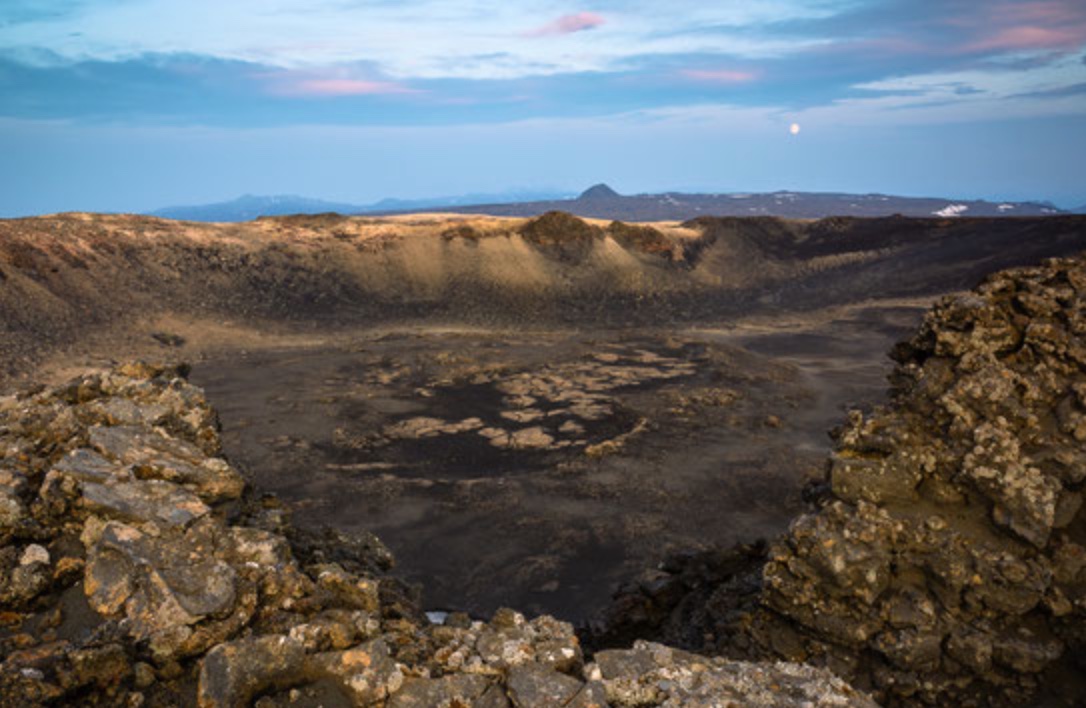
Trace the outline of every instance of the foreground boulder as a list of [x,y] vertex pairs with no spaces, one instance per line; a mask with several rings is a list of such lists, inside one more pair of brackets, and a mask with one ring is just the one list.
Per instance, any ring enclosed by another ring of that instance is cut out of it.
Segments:
[[0,706],[68,705],[225,707],[310,705],[547,707],[767,705],[869,706],[871,701],[825,671],[788,664],[741,664],[675,652],[660,644],[602,653],[596,663],[587,663],[573,626],[546,616],[530,620],[512,610],[500,610],[488,623],[454,615],[443,626],[429,623],[406,586],[385,574],[392,557],[374,536],[302,533],[289,526],[289,514],[273,499],[256,497],[221,454],[216,418],[199,391],[175,369],[138,364],[80,377],[63,386],[0,398]]

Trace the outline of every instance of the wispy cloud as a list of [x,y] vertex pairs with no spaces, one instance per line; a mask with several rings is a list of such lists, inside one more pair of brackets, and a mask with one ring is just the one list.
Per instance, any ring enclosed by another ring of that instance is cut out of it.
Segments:
[[392,82],[342,78],[309,78],[284,82],[276,86],[276,92],[288,95],[315,96],[351,96],[405,94],[419,93],[419,91],[398,83]]
[[1071,51],[1086,45],[1086,4],[1079,0],[1049,0],[1018,2],[995,0],[968,14],[957,14],[947,19],[948,24],[957,26],[965,30],[968,39],[961,49],[966,52],[1045,51]]
[[680,73],[685,77],[696,81],[720,84],[739,84],[751,82],[759,78],[756,72],[726,69],[686,69]]
[[1032,50],[1073,50],[1086,43],[1086,22],[1078,26],[1055,28],[1032,26],[1024,26],[1002,29],[966,45],[964,50],[974,52]]
[[598,28],[606,23],[606,19],[601,15],[590,12],[579,12],[562,16],[548,23],[527,32],[526,36],[536,37],[561,36]]
[[248,75],[264,93],[274,96],[291,97],[353,97],[418,94],[421,90],[402,82],[391,80],[383,76],[373,65],[365,63],[306,69],[280,69],[267,66]]

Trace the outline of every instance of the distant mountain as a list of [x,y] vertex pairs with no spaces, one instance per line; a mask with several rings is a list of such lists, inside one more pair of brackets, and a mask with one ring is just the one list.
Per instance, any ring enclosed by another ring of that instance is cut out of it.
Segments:
[[514,191],[499,193],[481,193],[413,200],[387,199],[368,205],[363,205],[333,202],[290,195],[264,196],[245,195],[234,200],[203,205],[178,206],[159,209],[149,213],[153,216],[179,220],[210,222],[245,222],[264,216],[277,216],[334,212],[342,214],[381,214],[401,212],[414,212],[481,204],[525,203],[565,199],[573,195],[563,193],[544,191]]
[[210,222],[238,222],[249,221],[262,216],[278,216],[294,214],[309,214],[329,212],[349,213],[361,210],[358,206],[288,195],[268,196],[245,195],[231,201],[202,205],[168,207],[151,212],[152,216],[180,220]]
[[1086,214],[1086,204],[1081,206],[1071,210],[1070,209],[1071,213],[1080,214]]
[[499,193],[481,193],[410,200],[388,198],[367,206],[357,208],[356,212],[375,213],[409,212],[483,204],[513,204],[563,200],[570,198],[574,195],[568,193],[537,191],[515,191]]
[[[821,218],[829,216],[854,216],[873,217],[897,214],[916,217],[1039,216],[1067,213],[1046,202],[991,202],[980,200],[903,197],[892,195],[794,192],[691,194],[674,192],[624,196],[605,184],[596,184],[577,196],[544,192],[519,191],[496,194],[471,194],[414,200],[386,199],[367,205],[339,203],[288,195],[272,196],[246,195],[232,201],[205,205],[171,207],[155,211],[150,215],[181,220],[216,222],[242,222],[265,216],[325,213],[382,215],[431,211],[449,211],[507,216],[534,216],[550,211],[565,211],[582,217],[636,221],[681,221],[702,216],[775,216],[791,218]],[[1074,212],[1086,213],[1085,207]]]
[[676,192],[622,196],[605,184],[598,184],[588,189],[575,199],[535,201],[510,204],[483,204],[460,207],[455,210],[462,213],[482,213],[500,216],[534,216],[550,211],[565,211],[582,217],[634,221],[680,221],[703,216],[776,216],[790,218],[822,218],[830,216],[878,217],[898,214],[911,217],[1040,216],[1067,213],[1046,202],[991,202],[980,200],[905,197],[879,194],[857,194],[799,192],[688,194]]
[[619,194],[609,186],[601,183],[589,188],[579,195],[578,200],[583,201],[595,200],[616,199],[622,198]]

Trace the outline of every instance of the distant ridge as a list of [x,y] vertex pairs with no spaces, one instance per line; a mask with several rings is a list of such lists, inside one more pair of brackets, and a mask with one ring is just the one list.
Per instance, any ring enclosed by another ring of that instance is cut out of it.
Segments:
[[264,216],[279,216],[295,214],[311,214],[327,212],[349,213],[360,210],[359,206],[289,195],[264,196],[244,195],[234,200],[204,205],[182,206],[168,207],[151,212],[151,216],[187,221],[216,222],[239,222],[248,221]]
[[372,204],[357,204],[327,201],[293,195],[257,196],[247,194],[233,200],[202,205],[173,206],[151,211],[148,215],[178,220],[208,222],[245,222],[261,217],[335,212],[342,214],[383,214],[456,209],[464,205],[520,203],[543,200],[563,200],[573,195],[550,191],[511,191],[499,193],[481,193],[419,199],[403,199],[387,198]]
[[581,217],[627,221],[684,221],[704,216],[759,217],[770,216],[800,219],[816,219],[834,216],[850,217],[887,217],[897,215],[913,217],[942,218],[1057,215],[1065,212],[1046,202],[997,202],[931,197],[905,197],[873,193],[867,194],[796,192],[691,194],[675,192],[656,194],[621,195],[605,183],[590,187],[573,200],[554,200],[508,204],[486,204],[457,207],[456,212],[500,216],[533,217],[552,211],[565,211]]
[[[340,203],[288,195],[272,196],[246,195],[231,201],[205,205],[172,207],[154,211],[151,215],[180,220],[212,222],[243,222],[266,216],[336,212],[342,214],[388,215],[443,211],[500,216],[533,217],[552,211],[565,211],[581,217],[629,221],[684,221],[704,216],[774,216],[786,218],[813,219],[835,216],[870,217],[902,216],[951,218],[1005,216],[1043,216],[1067,213],[1046,202],[997,202],[929,197],[906,197],[878,194],[861,194],[796,192],[691,194],[675,192],[656,194],[621,195],[608,185],[600,182],[577,196],[527,192],[508,192],[500,194],[474,194],[413,200],[386,199],[367,205]],[[1073,213],[1086,213],[1085,205]]]

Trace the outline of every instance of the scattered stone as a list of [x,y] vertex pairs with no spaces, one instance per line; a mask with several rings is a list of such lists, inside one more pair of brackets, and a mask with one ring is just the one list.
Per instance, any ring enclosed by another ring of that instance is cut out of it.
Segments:
[[26,566],[34,564],[50,564],[50,555],[47,549],[40,545],[36,544],[31,544],[24,549],[19,561],[19,566]]

